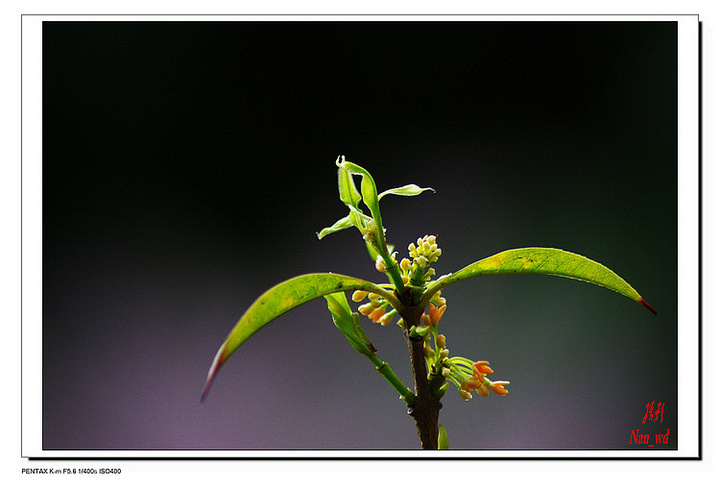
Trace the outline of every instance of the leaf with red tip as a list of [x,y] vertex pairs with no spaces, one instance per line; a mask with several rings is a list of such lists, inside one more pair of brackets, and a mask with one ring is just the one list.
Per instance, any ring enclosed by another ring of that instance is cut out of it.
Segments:
[[641,304],[651,311],[653,314],[657,315],[657,311],[648,303],[642,298],[641,298],[639,302]]
[[595,284],[615,291],[643,305],[656,315],[657,313],[640,295],[637,291],[613,271],[599,263],[580,255],[557,249],[549,248],[521,248],[502,252],[469,265],[457,272],[440,278],[430,285],[426,290],[422,305],[427,303],[437,291],[457,282],[478,276],[512,274],[542,274],[560,276]]
[[205,401],[211,385],[218,371],[234,352],[253,335],[271,321],[298,306],[309,301],[329,294],[351,290],[362,290],[375,293],[380,295],[394,305],[399,305],[399,301],[393,294],[371,282],[356,278],[342,275],[327,273],[318,273],[298,276],[276,285],[264,293],[249,307],[229,334],[217,353],[209,370],[201,401]]

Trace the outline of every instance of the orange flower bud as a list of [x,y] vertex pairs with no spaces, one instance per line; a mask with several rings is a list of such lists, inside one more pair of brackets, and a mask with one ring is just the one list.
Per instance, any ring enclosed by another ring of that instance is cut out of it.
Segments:
[[466,390],[470,390],[478,388],[481,384],[480,380],[477,379],[479,378],[473,377],[469,377],[471,378],[464,379],[461,383],[461,389]]
[[493,370],[488,366],[490,362],[486,361],[478,361],[473,364],[474,373],[477,375],[489,375],[493,374]]
[[383,308],[378,308],[374,310],[368,315],[370,319],[377,323],[384,314],[385,316],[385,309]]
[[435,325],[437,325],[439,321],[442,317],[448,306],[444,305],[439,308],[433,304],[430,304],[428,312],[430,317],[431,322]]
[[509,392],[504,387],[504,385],[507,385],[511,382],[505,381],[497,381],[495,382],[491,382],[490,387],[491,390],[495,393],[501,396],[507,395]]
[[444,348],[446,345],[446,338],[443,334],[439,334],[436,339],[436,343],[437,347],[442,348]]

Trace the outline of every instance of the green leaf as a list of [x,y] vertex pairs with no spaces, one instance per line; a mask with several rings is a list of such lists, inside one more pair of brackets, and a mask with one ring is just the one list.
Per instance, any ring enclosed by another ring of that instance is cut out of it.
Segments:
[[365,240],[364,241],[368,254],[373,262],[376,261],[376,260],[379,255],[378,251],[377,250],[369,241]]
[[439,425],[438,448],[438,450],[445,450],[449,449],[449,442],[447,433],[445,428],[440,423]]
[[352,312],[344,292],[340,292],[323,296],[326,300],[334,322],[336,326],[345,336],[353,348],[360,353],[369,358],[377,352],[364,332],[359,321],[359,314]]
[[362,233],[364,229],[371,223],[374,222],[372,218],[364,214],[361,210],[351,206],[348,207],[350,211],[348,216],[353,226],[354,226]]
[[376,350],[370,342],[360,325],[358,313],[352,312],[344,292],[324,295],[336,327],[344,334],[353,348],[365,356],[375,365],[377,372],[389,382],[408,406],[413,407],[416,397],[393,371],[388,363],[376,356]]
[[347,161],[343,157],[339,167],[347,170],[350,174],[362,176],[361,187],[362,200],[369,210],[378,227],[382,227],[382,221],[379,209],[379,203],[376,185],[374,180],[368,171],[362,167],[351,162]]
[[549,248],[522,248],[502,252],[469,265],[457,272],[440,278],[428,286],[421,305],[426,305],[434,294],[441,289],[460,281],[479,276],[490,275],[517,274],[542,274],[560,276],[595,284],[615,291],[643,305],[656,315],[657,313],[640,295],[633,287],[611,270],[601,264],[580,255],[561,250]]
[[[341,162],[336,162],[338,165],[338,185],[340,198],[343,203],[349,206],[357,207],[362,198],[355,185],[352,175],[348,169],[343,166]],[[344,157],[341,157],[337,160],[342,160],[344,163]]]
[[323,229],[317,234],[318,239],[321,239],[326,236],[333,233],[349,228],[353,226],[350,215],[342,218],[335,223],[331,226]]
[[420,194],[425,191],[429,190],[435,192],[434,188],[421,188],[414,184],[407,184],[407,185],[400,187],[387,190],[378,195],[378,200],[381,200],[385,196],[390,194],[394,195],[405,196],[415,196]]
[[209,370],[202,398],[204,400],[219,369],[240,346],[259,330],[273,320],[301,304],[328,294],[351,290],[363,290],[380,295],[396,307],[401,305],[393,294],[371,282],[347,276],[328,273],[318,273],[298,276],[278,284],[265,292],[249,307],[229,334],[219,349]]
[[374,180],[368,173],[367,176],[363,176],[361,183],[361,191],[364,204],[370,209],[372,215],[379,227],[382,227],[382,222],[379,209],[379,202],[377,190]]

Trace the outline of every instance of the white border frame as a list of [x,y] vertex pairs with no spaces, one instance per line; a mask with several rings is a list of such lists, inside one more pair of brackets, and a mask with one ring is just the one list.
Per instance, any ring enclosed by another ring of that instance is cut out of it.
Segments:
[[[491,450],[438,452],[422,451],[424,457],[453,458],[610,458],[698,458],[700,454],[699,351],[699,333],[700,316],[699,301],[699,111],[699,17],[695,15],[543,15],[535,16],[513,15],[427,15],[248,15],[230,16],[140,15],[136,16],[74,15],[23,15],[22,20],[22,398],[22,430],[21,453],[23,457],[42,458],[249,458],[408,458],[409,451],[221,451],[215,450],[183,451],[55,451],[43,451],[42,443],[42,22],[47,21],[111,21],[131,19],[135,21],[268,21],[368,21],[428,20],[459,21],[649,21],[678,21],[678,126],[678,369],[679,383],[678,450],[615,450],[609,451],[539,450],[495,451]],[[412,457],[420,457],[416,451]]]

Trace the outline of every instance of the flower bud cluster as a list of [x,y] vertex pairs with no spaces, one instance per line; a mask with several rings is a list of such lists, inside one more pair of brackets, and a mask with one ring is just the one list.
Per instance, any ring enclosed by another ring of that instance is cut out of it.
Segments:
[[436,307],[440,308],[444,306],[446,306],[447,300],[443,297],[441,297],[441,291],[437,291],[433,296],[430,301],[430,303],[434,304]]
[[486,377],[494,373],[488,361],[477,361],[473,362],[466,358],[458,357],[454,357],[444,361],[450,372],[446,378],[457,386],[460,396],[465,400],[470,400],[472,397],[471,391],[476,391],[480,396],[487,397],[490,391],[500,396],[508,395],[508,391],[503,387],[511,382],[507,381],[492,381]]
[[436,242],[436,236],[429,236],[427,235],[422,238],[418,238],[417,245],[413,243],[409,244],[408,249],[412,258],[417,261],[423,262],[425,267],[428,263],[432,263],[436,262],[443,252],[438,246]]
[[452,382],[458,389],[460,396],[465,400],[471,400],[473,389],[481,396],[487,397],[491,391],[498,395],[503,396],[509,393],[504,387],[510,383],[506,381],[491,381],[486,377],[495,373],[487,361],[472,361],[463,357],[449,357],[449,353],[446,336],[438,333],[438,324],[447,309],[446,301],[438,293],[434,295],[428,308],[428,313],[422,316],[423,325],[429,327],[431,332],[426,337],[423,349],[429,371],[428,379],[432,379],[432,375],[439,379]]
[[391,323],[397,311],[391,307],[388,302],[377,294],[359,290],[357,290],[352,295],[352,300],[355,302],[361,302],[367,297],[369,302],[361,305],[358,307],[358,311],[369,318],[374,322],[386,326]]
[[361,230],[364,239],[369,243],[374,246],[377,244],[378,229],[376,224],[373,219],[369,219]]
[[421,319],[422,325],[430,329],[431,332],[426,336],[423,349],[429,369],[438,371],[442,365],[442,362],[448,358],[449,351],[446,347],[446,337],[442,334],[438,334],[438,324],[445,312],[447,308],[445,304],[439,307],[432,303],[428,306],[428,313],[422,315]]
[[443,252],[438,246],[436,240],[437,236],[429,236],[427,235],[422,238],[418,238],[416,242],[408,244],[409,255],[411,259],[405,258],[400,263],[400,267],[404,277],[406,277],[412,285],[421,286],[435,275],[435,270],[428,266],[432,263],[436,262]]

